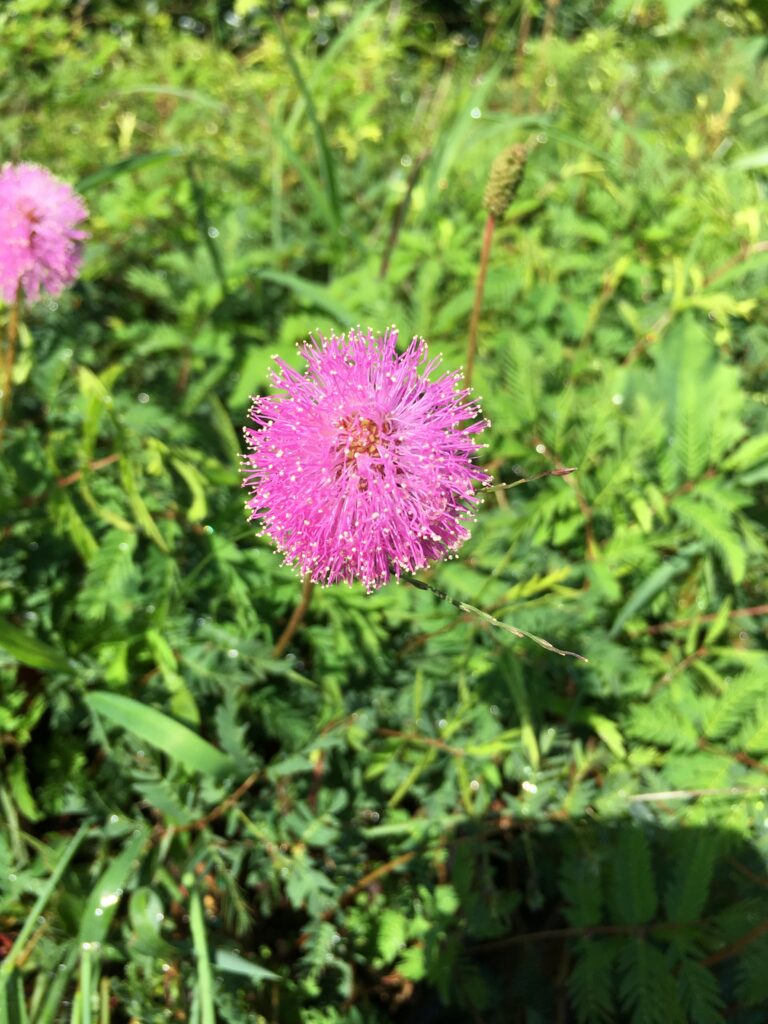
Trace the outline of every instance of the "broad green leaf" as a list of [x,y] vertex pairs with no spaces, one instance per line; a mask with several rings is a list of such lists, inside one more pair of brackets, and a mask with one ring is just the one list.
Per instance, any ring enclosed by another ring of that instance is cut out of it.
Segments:
[[133,733],[142,740],[156,747],[184,765],[189,770],[217,776],[228,773],[232,767],[231,759],[189,728],[150,706],[125,696],[104,691],[97,691],[87,694],[86,703],[93,712],[106,718],[116,725]]
[[190,522],[198,522],[204,519],[207,514],[206,483],[205,479],[198,469],[190,463],[177,458],[173,457],[171,463],[189,488],[192,500],[187,510],[186,516]]
[[129,917],[135,938],[133,942],[137,951],[143,954],[168,959],[178,956],[179,950],[164,939],[161,934],[161,925],[165,915],[161,899],[153,889],[148,886],[141,886],[132,893],[129,904]]
[[138,865],[139,858],[148,840],[148,829],[139,827],[119,853],[112,859],[92,889],[81,911],[80,926],[78,937],[81,943],[102,943],[105,939],[111,922],[114,917],[130,877]]
[[612,637],[617,635],[623,626],[634,614],[638,612],[673,580],[687,570],[690,565],[690,556],[701,550],[701,546],[689,545],[687,549],[661,563],[633,592],[618,613],[608,634]]
[[281,976],[264,967],[245,958],[236,952],[225,949],[214,949],[212,956],[214,966],[223,973],[238,975],[249,978],[256,985],[264,981],[281,981]]
[[587,723],[603,741],[616,758],[623,760],[626,756],[626,749],[620,729],[614,721],[604,716],[594,712],[590,712],[584,717]]
[[75,670],[75,663],[62,652],[13,625],[5,619],[0,618],[0,648],[4,649],[12,657],[23,664],[43,670],[57,671],[72,674]]

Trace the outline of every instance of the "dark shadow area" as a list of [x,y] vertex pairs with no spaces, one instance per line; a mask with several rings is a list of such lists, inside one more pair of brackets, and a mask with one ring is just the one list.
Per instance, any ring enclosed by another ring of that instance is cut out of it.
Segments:
[[483,1024],[553,1022],[689,1022],[723,1021],[756,1024],[768,1018],[768,877],[760,850],[732,832],[710,828],[665,828],[639,818],[607,825],[584,822],[540,828],[511,821],[492,837],[481,830],[458,837],[445,864],[445,878],[457,891],[460,903],[453,917],[424,935],[423,945],[428,981],[410,992],[406,983],[398,989],[402,1003],[392,1017],[407,1024],[459,1024],[469,1020]]

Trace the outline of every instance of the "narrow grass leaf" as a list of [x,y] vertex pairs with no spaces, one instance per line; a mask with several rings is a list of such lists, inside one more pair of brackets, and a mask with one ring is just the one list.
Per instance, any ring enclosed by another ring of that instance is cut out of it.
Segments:
[[[617,614],[609,634],[612,637],[616,636],[626,622],[657,595],[674,579],[688,569],[690,562],[688,555],[695,553],[692,545],[675,556],[661,563],[633,592]],[[696,545],[694,550],[699,551],[702,546]]]
[[314,131],[318,152],[321,171],[330,207],[336,224],[339,224],[341,219],[338,187],[334,162],[307,83],[295,58],[288,38],[279,17],[275,20],[288,64],[306,104],[307,113]]
[[521,740],[527,754],[532,768],[537,771],[540,766],[540,752],[535,729],[527,690],[522,676],[522,672],[518,661],[506,652],[501,661],[501,666],[509,686],[512,697],[521,725]]
[[184,152],[181,148],[175,148],[128,157],[91,174],[79,180],[76,187],[78,191],[85,192],[102,185],[125,173],[129,173],[154,163],[162,162],[182,156]]
[[197,968],[198,985],[197,992],[200,1008],[202,1024],[215,1024],[216,1019],[213,986],[213,978],[201,899],[199,889],[195,886],[191,889],[189,909],[190,928]]
[[42,887],[37,898],[12,946],[0,965],[0,996],[7,983],[7,980],[26,945],[44,909],[57,887],[63,875],[86,835],[91,822],[84,822],[66,846],[48,880]]
[[79,1024],[91,1024],[92,1017],[91,1010],[92,968],[92,947],[88,944],[83,944],[81,949],[80,966],[80,985],[79,989],[80,1007]]
[[322,310],[334,318],[339,326],[346,328],[355,323],[358,318],[357,314],[339,303],[332,297],[324,286],[304,279],[296,275],[274,270],[261,270],[258,275],[263,279],[284,286],[294,293],[296,297],[310,305]]

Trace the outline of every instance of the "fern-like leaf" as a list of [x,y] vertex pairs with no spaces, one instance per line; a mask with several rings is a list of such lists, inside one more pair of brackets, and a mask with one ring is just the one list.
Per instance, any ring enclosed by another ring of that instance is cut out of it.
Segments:
[[681,964],[678,976],[678,987],[681,1003],[692,1024],[723,1024],[725,1019],[723,1015],[724,1003],[717,979],[711,971],[696,960],[688,958]]
[[608,889],[608,902],[613,919],[621,923],[634,924],[645,924],[654,917],[657,905],[657,894],[649,844],[644,832],[636,827],[626,826],[621,829],[611,865],[611,872]]
[[578,943],[575,950],[575,963],[568,979],[568,993],[578,1024],[601,1024],[614,1020],[613,974],[616,949],[611,942],[586,939]]
[[623,1018],[629,1024],[686,1024],[686,1019],[678,998],[677,987],[663,954],[654,946],[643,939],[625,942],[619,957],[619,993],[622,1006],[627,1016]]
[[669,881],[665,897],[666,910],[669,920],[676,923],[693,922],[701,916],[708,897],[718,846],[717,833],[698,830],[680,833],[672,843],[674,869]]

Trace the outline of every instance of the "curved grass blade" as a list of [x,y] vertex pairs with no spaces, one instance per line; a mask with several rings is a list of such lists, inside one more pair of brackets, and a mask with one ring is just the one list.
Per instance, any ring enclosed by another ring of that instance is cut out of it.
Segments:
[[[370,2],[360,7],[340,33],[336,35],[322,53],[313,59],[308,84],[314,91],[322,87],[327,79],[336,73],[337,60],[353,45],[356,35],[365,27],[368,20],[382,4],[384,0],[370,0]],[[304,110],[306,101],[302,95],[294,104],[286,123],[286,133],[292,134]]]
[[71,673],[74,671],[74,664],[64,653],[36,638],[27,634],[4,619],[0,619],[0,647],[18,661],[33,668]]
[[27,943],[46,905],[56,889],[65,871],[81,844],[90,826],[90,821],[84,821],[65,848],[48,880],[43,886],[38,896],[10,950],[0,964],[0,1005],[1,1005],[8,979]]
[[334,299],[323,285],[312,282],[296,275],[274,270],[266,269],[258,272],[259,277],[285,287],[292,291],[296,297],[322,310],[334,318],[342,328],[346,328],[355,323],[358,317]]
[[122,174],[131,172],[154,163],[176,158],[182,156],[184,152],[181,148],[175,147],[170,149],[131,156],[99,170],[79,180],[76,187],[79,192],[84,192],[110,181]]
[[703,547],[700,543],[696,542],[681,549],[676,555],[661,562],[632,593],[617,614],[608,636],[615,637],[627,621],[667,586],[676,577],[689,569],[692,557],[700,553]]
[[491,615],[474,606],[458,600],[450,596],[444,592],[406,573],[402,573],[402,578],[416,588],[430,592],[463,612],[470,614],[495,627],[503,630],[518,638],[527,638],[548,651],[566,657],[572,657],[583,662],[588,662],[587,658],[575,652],[559,649],[547,640],[527,631],[500,621]]
[[206,94],[199,91],[176,87],[161,85],[146,84],[127,88],[118,91],[117,95],[127,96],[141,94],[167,96],[187,101],[207,108],[218,113],[224,113],[228,109],[226,104]]
[[53,974],[40,1011],[34,1018],[34,1024],[54,1024],[62,1019],[60,1015],[65,994],[72,975],[76,967],[80,950],[76,944],[72,944],[64,960]]
[[136,863],[147,841],[148,833],[147,828],[142,828],[130,839],[125,847],[112,859],[92,889],[83,907],[78,938],[81,944],[89,945],[104,943],[110,925],[118,908],[122,894],[133,871]]

